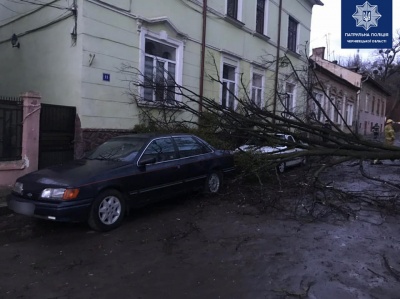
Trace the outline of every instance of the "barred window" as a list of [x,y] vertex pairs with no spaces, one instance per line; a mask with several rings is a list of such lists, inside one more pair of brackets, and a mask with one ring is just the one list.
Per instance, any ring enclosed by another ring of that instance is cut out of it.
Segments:
[[8,161],[19,160],[21,159],[22,143],[22,119],[23,115],[22,104],[22,100],[20,99],[4,100],[0,98],[0,161]]

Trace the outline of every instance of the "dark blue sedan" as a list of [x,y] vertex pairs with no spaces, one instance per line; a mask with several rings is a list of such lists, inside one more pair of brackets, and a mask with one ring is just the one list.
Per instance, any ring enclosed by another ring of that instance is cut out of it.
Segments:
[[76,160],[69,163],[46,168],[20,177],[16,182],[12,192],[7,199],[8,207],[16,213],[57,221],[87,221],[92,228],[99,231],[108,231],[119,226],[128,210],[133,207],[142,206],[158,200],[192,190],[201,189],[208,193],[215,193],[219,192],[224,176],[234,170],[233,156],[230,151],[215,149],[203,140],[193,135],[185,134],[136,134],[115,137],[102,144],[84,159]]

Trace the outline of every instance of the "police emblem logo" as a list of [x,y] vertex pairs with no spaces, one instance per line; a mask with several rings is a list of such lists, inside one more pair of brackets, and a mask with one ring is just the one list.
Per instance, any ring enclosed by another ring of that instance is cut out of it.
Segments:
[[367,1],[362,5],[356,5],[356,11],[352,16],[356,21],[356,26],[358,27],[362,27],[367,31],[372,27],[378,27],[378,21],[382,16],[378,11],[378,5],[372,5]]
[[363,11],[363,20],[366,22],[371,21],[371,11]]

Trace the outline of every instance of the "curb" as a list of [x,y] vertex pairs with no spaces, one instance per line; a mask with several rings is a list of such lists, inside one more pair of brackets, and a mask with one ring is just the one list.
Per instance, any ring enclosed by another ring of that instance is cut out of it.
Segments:
[[13,211],[9,209],[7,205],[6,198],[11,192],[11,189],[7,188],[0,188],[0,216],[1,216],[13,213],[11,212]]
[[5,201],[1,201],[0,204],[0,216],[11,214],[12,212],[8,207],[6,202]]

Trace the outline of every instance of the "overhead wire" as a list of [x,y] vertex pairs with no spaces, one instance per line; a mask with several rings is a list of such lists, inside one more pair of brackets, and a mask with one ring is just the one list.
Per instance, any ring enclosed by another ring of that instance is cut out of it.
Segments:
[[[74,13],[70,11],[66,11],[64,12],[51,21],[45,24],[18,34],[17,36],[20,37],[34,32],[39,31],[48,27],[59,22],[69,18],[72,16],[74,16]],[[0,41],[0,44],[11,41],[9,40],[11,39],[8,39]],[[69,14],[67,13],[70,12]]]
[[[50,7],[63,10],[69,10],[69,7],[65,7],[52,4],[53,3],[57,1],[54,1],[51,3],[40,2],[40,3],[28,0],[19,0],[22,2],[43,7]],[[14,2],[16,1],[11,1]],[[7,0],[9,1],[11,0]]]
[[10,11],[15,13],[20,14],[20,13],[8,7],[1,3],[0,2],[0,6],[1,6]]

